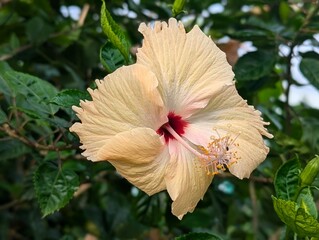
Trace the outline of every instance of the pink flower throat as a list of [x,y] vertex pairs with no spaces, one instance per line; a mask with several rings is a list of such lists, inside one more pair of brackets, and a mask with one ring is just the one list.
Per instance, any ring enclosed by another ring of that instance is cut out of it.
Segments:
[[160,135],[165,137],[164,138],[167,145],[170,139],[176,140],[188,150],[195,155],[202,164],[208,176],[209,175],[214,175],[224,171],[228,169],[231,165],[235,163],[241,158],[237,156],[237,151],[232,150],[240,145],[235,142],[240,133],[240,131],[234,139],[228,134],[224,136],[220,136],[217,130],[216,131],[217,137],[212,135],[211,140],[206,147],[195,145],[182,137],[188,124],[181,116],[175,115],[172,111],[168,115],[168,122],[161,126],[156,132]]
[[161,126],[156,132],[160,135],[164,135],[165,141],[167,143],[168,143],[170,139],[175,139],[175,138],[167,129],[168,125],[169,126],[180,136],[181,136],[185,133],[185,129],[189,123],[184,120],[183,120],[181,116],[174,114],[176,113],[170,112],[169,113],[167,117],[168,117],[168,122]]

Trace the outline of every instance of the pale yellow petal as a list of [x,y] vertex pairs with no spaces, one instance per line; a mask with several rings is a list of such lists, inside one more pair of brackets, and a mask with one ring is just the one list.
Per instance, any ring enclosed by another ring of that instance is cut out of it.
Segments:
[[196,144],[202,145],[206,148],[205,143],[212,141],[212,137],[216,139],[228,135],[235,141],[229,147],[231,151],[237,155],[239,159],[236,163],[230,166],[230,172],[240,178],[248,178],[253,170],[263,161],[264,161],[269,150],[265,144],[262,135],[270,138],[274,137],[269,133],[268,133],[264,126],[267,125],[261,117],[261,113],[250,106],[239,96],[234,86],[225,86],[217,95],[212,98],[207,107],[190,117],[187,121],[191,122],[185,132],[184,137]]
[[97,90],[88,89],[92,97],[92,101],[82,101],[80,104],[81,107],[73,107],[82,123],[76,123],[69,129],[78,135],[82,144],[82,149],[85,149],[83,155],[89,159],[94,161],[98,160],[96,156],[97,151],[102,147],[109,138],[120,132],[127,131],[137,127],[148,127],[156,130],[167,121],[167,114],[160,95],[157,90],[158,83],[154,74],[150,71],[141,65],[136,64],[122,67],[113,73],[105,77],[104,80],[96,80]]
[[195,156],[176,141],[173,141],[169,144],[173,144],[175,146],[170,146],[175,150],[170,152],[171,158],[167,170],[166,174],[165,179],[167,190],[170,196],[173,201],[172,206],[172,213],[180,219],[188,212],[192,212],[198,203],[203,197],[212,180],[212,177],[207,175],[200,164],[200,163]]
[[120,133],[105,141],[104,146],[98,151],[97,158],[108,160],[116,169],[121,175],[134,185],[150,195],[154,194],[165,189],[165,185],[164,176],[167,164],[169,160],[168,148],[164,146],[158,134],[150,128],[136,128],[132,130]]
[[185,118],[189,116],[198,109],[205,107],[214,92],[226,84],[232,84],[234,74],[233,73],[230,65],[227,63],[225,54],[216,46],[212,40],[208,37],[196,26],[187,34],[181,22],[177,22],[176,19],[171,18],[168,24],[165,22],[155,22],[155,27],[147,26],[143,23],[140,25],[139,30],[144,36],[143,47],[139,49],[137,55],[137,63],[145,65],[154,72],[159,82],[159,89],[165,105],[172,111]]

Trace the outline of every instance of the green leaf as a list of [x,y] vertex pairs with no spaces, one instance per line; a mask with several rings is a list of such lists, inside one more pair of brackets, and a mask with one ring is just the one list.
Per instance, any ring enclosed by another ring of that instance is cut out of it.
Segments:
[[8,71],[10,71],[12,70],[7,62],[3,61],[0,61],[0,92],[5,94],[6,95],[11,97],[11,90],[9,85],[8,87],[8,83],[10,86],[10,82],[7,82],[4,78],[3,74]]
[[317,52],[311,51],[307,51],[309,52],[299,52],[299,54],[300,54],[302,58],[309,58],[319,60],[319,54]]
[[12,69],[7,62],[3,61],[0,61],[0,73],[2,73],[6,71],[11,71]]
[[285,28],[283,25],[276,21],[266,21],[263,19],[254,15],[251,15],[245,24],[256,27],[259,29],[261,29],[272,32],[277,34],[282,33]]
[[39,44],[43,42],[48,39],[48,38],[53,31],[53,28],[48,24],[41,18],[37,16],[34,17],[26,23],[26,33],[28,37],[29,40],[34,44]]
[[0,106],[0,124],[2,124],[6,122],[7,122],[7,117],[5,113],[1,108]]
[[316,152],[318,152],[319,150],[319,123],[317,115],[315,115],[319,113],[319,110],[313,110],[317,112],[312,115],[314,116],[305,116],[300,118],[303,128],[303,133],[301,141],[302,140],[303,141]]
[[111,42],[108,41],[101,47],[100,52],[100,60],[103,65],[108,72],[112,72],[114,71],[125,64],[125,60],[123,56],[119,50],[113,46]]
[[281,19],[283,23],[287,23],[289,20],[289,18],[291,14],[291,10],[288,3],[283,1],[281,3],[280,1],[279,10],[279,14]]
[[283,199],[288,200],[292,200],[294,197],[296,193],[299,186],[299,175],[301,171],[301,167],[299,162],[298,159],[294,159],[284,163],[278,170],[275,177],[274,182],[275,189],[277,197]]
[[10,159],[15,159],[26,154],[31,152],[31,149],[25,145],[25,144],[18,140],[9,138],[10,139],[0,139],[0,161],[4,161]]
[[210,212],[216,210],[213,208],[218,208],[218,207],[217,203],[214,207],[210,208],[198,209],[194,212],[191,214],[184,216],[182,222],[181,220],[180,226],[183,227],[187,228],[190,226],[192,226],[193,230],[195,228],[208,228],[214,224],[214,219],[218,219],[220,217],[218,213],[215,213],[215,215],[213,219],[210,213]]
[[272,197],[275,210],[281,220],[300,237],[317,237],[319,233],[319,223],[317,220],[307,213],[305,209],[301,207],[298,207],[296,203],[291,201],[287,201],[282,199],[278,199],[274,197]]
[[316,204],[313,198],[313,196],[311,192],[310,187],[306,187],[300,192],[298,197],[296,201],[300,207],[304,208],[307,214],[311,215],[312,216],[316,219],[318,216],[318,212],[316,206]]
[[178,237],[176,237],[175,240],[221,240],[223,239],[217,236],[218,235],[214,235],[207,233],[191,233]]
[[154,224],[156,224],[160,221],[162,217],[161,206],[161,195],[159,194],[153,196],[149,196],[143,192],[139,191],[134,202],[134,211],[139,221],[143,223],[156,225]]
[[242,29],[244,30],[239,30],[229,34],[231,37],[236,39],[244,41],[248,40],[253,41],[271,40],[272,36],[272,34],[266,31],[257,29]]
[[85,85],[83,80],[77,71],[75,71],[72,67],[65,64],[63,67],[65,71],[69,74],[71,82],[69,86],[71,86],[68,88],[74,88],[72,87],[83,89]]
[[262,50],[264,51],[257,51],[248,53],[239,59],[234,67],[235,76],[238,81],[245,81],[256,80],[269,74],[272,70],[274,66],[276,60],[276,56],[272,51],[268,51]]
[[303,75],[308,79],[310,83],[318,89],[319,89],[319,60],[318,60],[314,58],[303,58],[301,61],[300,65],[300,69]]
[[0,91],[6,95],[10,101],[12,97],[16,98],[16,106],[30,111],[36,112],[40,115],[45,115],[49,114],[53,115],[59,108],[55,105],[49,103],[49,100],[55,96],[57,92],[57,90],[54,86],[47,82],[34,76],[14,71],[7,71],[3,73],[0,72]]
[[20,41],[16,34],[14,33],[13,32],[10,36],[10,41],[9,39],[10,43],[10,48],[13,50],[19,47],[20,45]]
[[79,180],[77,174],[70,170],[59,169],[57,165],[50,161],[47,161],[40,165],[34,174],[34,185],[36,194],[43,216],[44,217],[58,210],[66,205],[70,200],[77,189],[79,185]]
[[69,128],[71,124],[70,121],[68,121],[62,118],[55,116],[54,116],[50,118],[44,118],[45,120],[51,124],[56,126],[60,128]]
[[61,34],[57,35],[50,39],[50,42],[52,42],[62,47],[63,50],[78,40],[81,33],[81,28],[77,29],[74,29],[74,27],[68,23],[63,23],[63,26],[60,27],[59,32],[64,33],[66,34]]
[[106,8],[106,5],[104,0],[102,0],[101,15],[101,26],[103,31],[109,39],[112,44],[118,49],[124,57],[127,63],[130,61],[130,55],[129,51],[130,47],[130,44],[125,35],[125,34],[118,24],[114,21],[109,12]]
[[50,102],[62,107],[69,108],[73,106],[74,105],[78,106],[81,99],[82,100],[87,99],[91,99],[91,98],[88,92],[84,92],[79,90],[73,89],[67,89],[60,92],[55,96],[52,98]]
[[31,118],[36,119],[40,119],[42,118],[41,114],[38,113],[38,112],[23,108],[24,107],[14,107],[16,108],[11,107],[10,109],[14,109],[21,113],[23,113],[30,117]]

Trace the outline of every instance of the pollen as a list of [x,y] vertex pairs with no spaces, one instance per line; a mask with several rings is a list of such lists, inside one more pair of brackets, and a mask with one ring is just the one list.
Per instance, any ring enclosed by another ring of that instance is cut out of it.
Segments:
[[240,134],[240,131],[234,138],[229,132],[222,137],[216,129],[213,130],[216,132],[210,139],[211,140],[206,147],[196,145],[196,146],[185,139],[176,132],[170,124],[166,124],[159,129],[170,134],[172,138],[173,138],[181,144],[192,153],[194,154],[201,164],[201,167],[205,169],[207,175],[212,176],[221,173],[225,171],[232,165],[236,163],[241,159],[238,157],[236,149],[239,147],[239,143],[235,142]]
[[240,158],[237,153],[236,149],[239,147],[239,143],[235,142],[240,134],[240,131],[234,138],[228,133],[222,137],[216,129],[213,130],[217,133],[211,137],[211,140],[206,147],[201,146],[199,149],[206,157],[200,158],[200,161],[205,170],[208,175],[215,175],[223,172],[227,170],[231,166],[236,163],[240,160]]

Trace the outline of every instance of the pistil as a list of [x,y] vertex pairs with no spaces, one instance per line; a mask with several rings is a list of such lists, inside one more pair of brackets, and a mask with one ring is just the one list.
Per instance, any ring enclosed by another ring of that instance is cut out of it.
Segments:
[[220,137],[219,133],[215,130],[217,134],[218,138],[212,137],[212,141],[208,143],[207,147],[200,146],[196,148],[192,147],[190,143],[189,143],[182,137],[168,124],[162,127],[172,135],[176,141],[177,141],[181,144],[198,158],[205,169],[207,175],[215,175],[222,172],[226,170],[240,159],[237,155],[237,151],[231,151],[231,148],[238,147],[239,143],[234,143],[240,134],[240,133],[233,139],[227,134],[226,136]]

